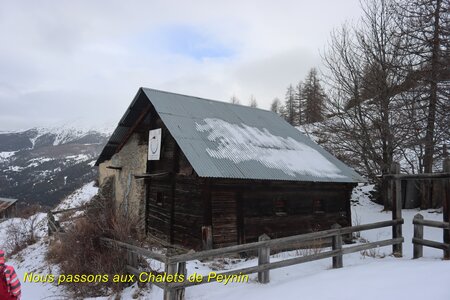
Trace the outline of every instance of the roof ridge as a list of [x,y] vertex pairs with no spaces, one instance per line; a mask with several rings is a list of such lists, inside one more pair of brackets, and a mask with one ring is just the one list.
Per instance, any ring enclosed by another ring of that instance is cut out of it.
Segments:
[[249,109],[253,109],[266,112],[270,112],[272,111],[256,107],[252,107],[241,104],[236,104],[228,102],[217,100],[200,97],[188,95],[186,94],[176,93],[162,90],[154,89],[155,88],[140,87],[141,89],[146,90],[168,94],[169,94],[186,97],[193,98],[200,100],[217,103],[227,104],[228,105],[245,108]]

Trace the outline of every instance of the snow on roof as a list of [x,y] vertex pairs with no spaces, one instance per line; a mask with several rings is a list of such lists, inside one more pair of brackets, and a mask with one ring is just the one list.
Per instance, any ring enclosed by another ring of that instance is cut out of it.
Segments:
[[246,161],[257,161],[268,168],[280,170],[291,177],[297,174],[318,177],[345,178],[340,169],[326,159],[316,150],[309,146],[290,137],[285,138],[271,134],[266,128],[260,129],[242,124],[231,124],[223,120],[207,118],[203,120],[205,124],[203,125],[196,123],[196,127],[198,131],[208,133],[207,140],[217,143],[217,147],[212,149],[207,147],[206,151],[213,158],[230,160],[237,164]]

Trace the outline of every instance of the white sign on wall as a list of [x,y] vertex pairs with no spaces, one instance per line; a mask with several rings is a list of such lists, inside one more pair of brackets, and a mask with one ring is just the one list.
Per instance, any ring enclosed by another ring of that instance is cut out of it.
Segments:
[[159,160],[160,158],[161,138],[161,129],[159,128],[160,129],[150,130],[149,133],[148,156],[148,160]]

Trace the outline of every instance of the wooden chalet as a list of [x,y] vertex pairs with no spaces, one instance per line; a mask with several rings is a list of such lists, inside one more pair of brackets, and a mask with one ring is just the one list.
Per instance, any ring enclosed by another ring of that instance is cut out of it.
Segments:
[[96,162],[99,167],[100,185],[112,177],[116,209],[130,218],[138,218],[141,231],[169,242],[198,250],[204,248],[215,248],[256,241],[261,234],[265,233],[274,238],[327,229],[336,222],[343,226],[351,226],[350,196],[354,185],[365,180],[355,172],[289,124],[273,112],[244,106],[144,88],[140,88]]
[[17,199],[5,198],[0,197],[0,220],[3,219],[12,218],[16,216],[17,204]]

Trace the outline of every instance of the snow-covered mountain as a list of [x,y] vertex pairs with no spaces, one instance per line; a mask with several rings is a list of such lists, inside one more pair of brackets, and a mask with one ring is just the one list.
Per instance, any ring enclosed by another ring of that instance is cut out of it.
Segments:
[[21,203],[37,203],[42,205],[51,206],[59,202],[62,198],[88,182],[96,178],[96,168],[92,166],[112,131],[106,130],[83,129],[69,126],[60,126],[51,128],[33,128],[28,130],[12,132],[0,132],[0,197],[18,198]]

